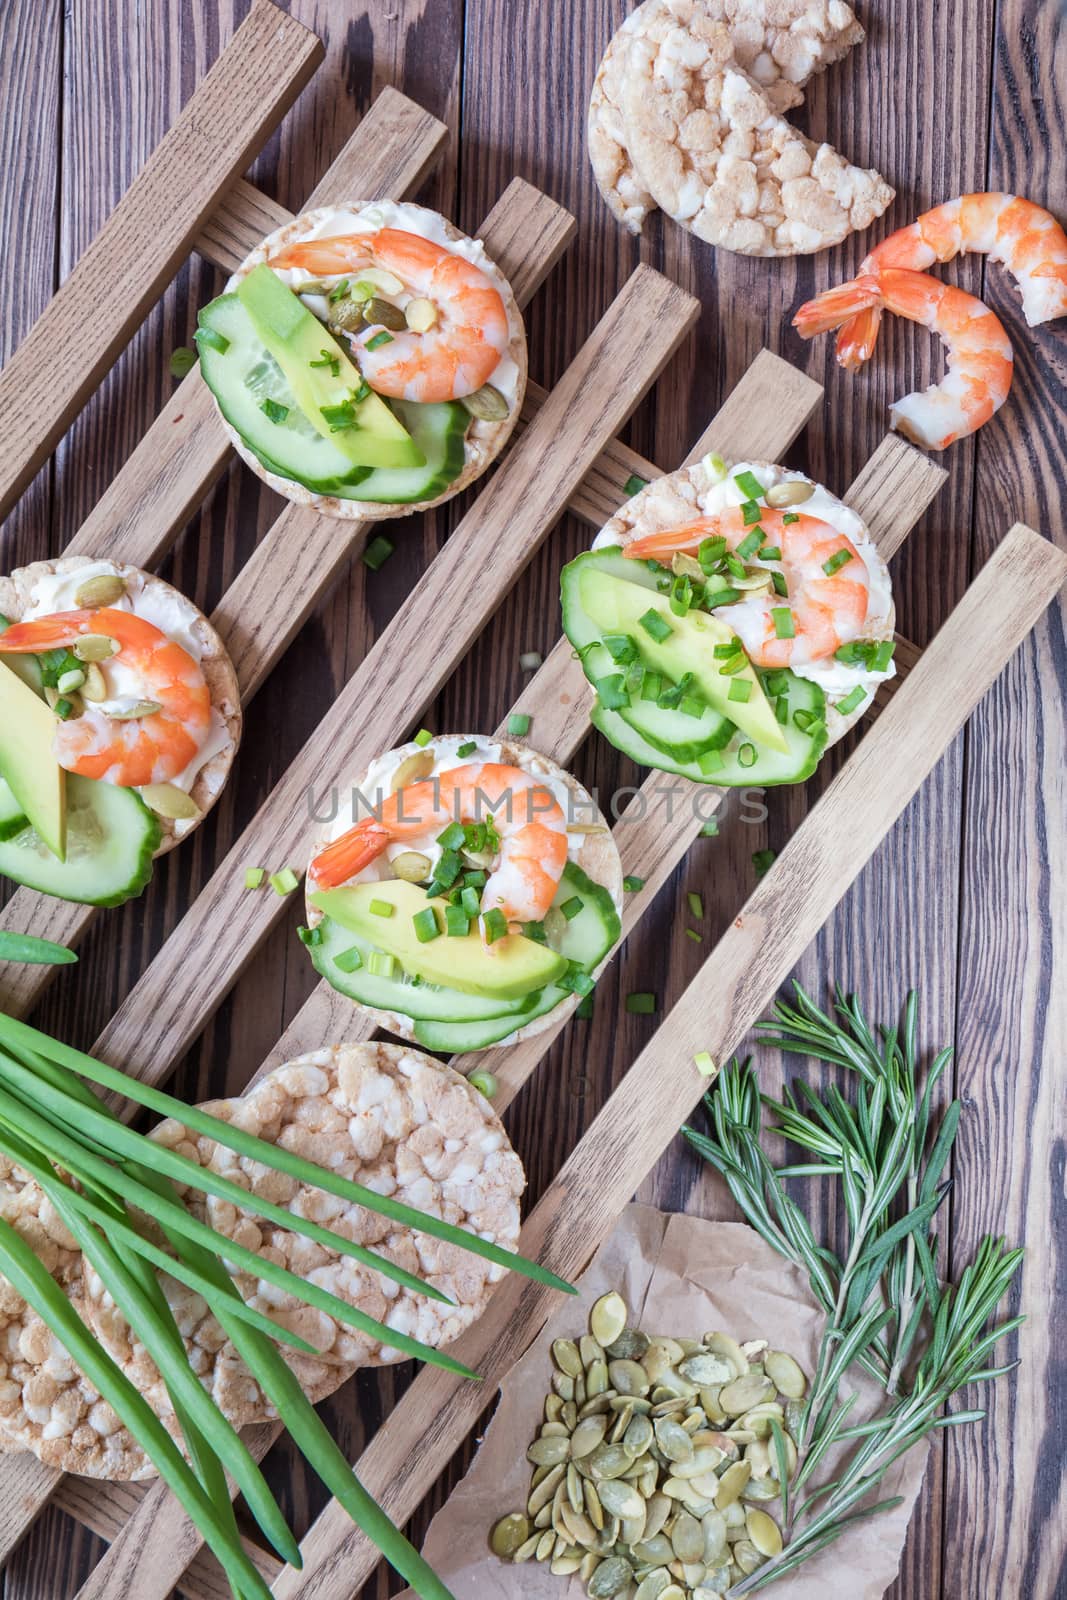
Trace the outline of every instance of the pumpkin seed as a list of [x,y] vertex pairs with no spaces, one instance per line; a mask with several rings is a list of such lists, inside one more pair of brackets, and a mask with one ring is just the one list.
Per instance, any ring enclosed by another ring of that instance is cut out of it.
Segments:
[[581,1407],[589,1397],[585,1378],[584,1375],[574,1379],[574,1399],[577,1406]]
[[404,851],[395,856],[389,864],[393,874],[396,878],[413,883],[420,883],[429,877],[432,869],[430,858],[420,852]]
[[773,508],[781,508],[803,503],[812,497],[815,491],[815,485],[798,479],[777,484],[768,489],[765,496],[766,503]]
[[[632,1401],[627,1401],[622,1410],[615,1415],[615,1421],[610,1436],[610,1440],[613,1444],[622,1442],[634,1415],[634,1411]],[[644,1450],[638,1450],[635,1454],[641,1454]]]
[[551,1353],[557,1367],[565,1374],[576,1380],[583,1375],[584,1370],[577,1344],[572,1340],[560,1338],[552,1342]]
[[655,1384],[684,1357],[685,1352],[680,1344],[673,1339],[659,1336],[650,1340],[645,1353],[640,1359],[651,1384]]
[[582,1564],[583,1555],[579,1552],[572,1555],[566,1553],[552,1560],[549,1569],[552,1574],[559,1576],[569,1576],[577,1573]]
[[575,1458],[587,1457],[604,1441],[608,1421],[602,1414],[585,1418],[577,1426],[571,1438],[571,1455]]
[[747,1512],[746,1525],[749,1538],[760,1554],[768,1558],[776,1556],[781,1552],[783,1545],[781,1532],[776,1522],[764,1511],[754,1509]]
[[588,1552],[583,1558],[578,1574],[580,1580],[587,1584],[599,1565],[599,1557],[593,1552]]
[[805,1396],[807,1389],[807,1379],[799,1364],[787,1353],[775,1350],[768,1350],[764,1363],[767,1376],[773,1381],[778,1391],[788,1399],[799,1400]]
[[91,703],[101,702],[108,698],[108,689],[106,681],[99,665],[94,662],[86,662],[84,670],[84,680],[81,687],[81,692],[83,699]]
[[605,1393],[609,1386],[609,1369],[603,1358],[597,1358],[590,1364],[584,1380],[587,1393],[590,1397],[597,1397]]
[[725,1384],[734,1378],[735,1374],[732,1364],[722,1357],[712,1353],[692,1354],[681,1362],[678,1368],[681,1375],[700,1386],[715,1384]]
[[335,301],[330,301],[327,324],[331,331],[354,333],[360,331],[364,327],[363,302],[346,295]]
[[584,1512],[584,1498],[582,1482],[573,1464],[569,1464],[565,1477],[568,1501],[572,1510],[579,1514]]
[[534,1532],[527,1541],[517,1549],[511,1559],[514,1564],[520,1564],[533,1558],[540,1540],[540,1533]]
[[772,1419],[780,1424],[784,1423],[784,1411],[781,1405],[772,1401],[763,1403],[743,1415],[740,1420],[740,1425],[751,1431],[761,1440],[770,1436]]
[[75,590],[74,603],[76,608],[94,609],[113,606],[127,594],[127,581],[117,574],[100,574],[86,580]]
[[583,1484],[583,1491],[585,1511],[594,1528],[599,1532],[603,1530],[605,1521],[602,1504],[595,1486],[591,1481],[585,1480]]
[[535,1465],[547,1465],[552,1466],[566,1461],[570,1453],[570,1440],[564,1437],[550,1437],[535,1439],[528,1448],[526,1454],[529,1461]]
[[749,1479],[751,1470],[748,1461],[739,1461],[731,1465],[720,1477],[718,1492],[715,1498],[715,1505],[718,1510],[723,1511],[737,1500]]
[[538,1529],[544,1529],[550,1526],[552,1519],[552,1505],[549,1503],[541,1507],[534,1517],[533,1520],[534,1527]]
[[633,1414],[650,1415],[653,1409],[649,1398],[637,1396],[616,1396],[612,1390],[610,1394],[609,1404],[612,1410],[619,1413],[631,1409]]
[[605,1348],[615,1343],[626,1329],[627,1308],[622,1296],[613,1291],[600,1297],[592,1307],[589,1320],[590,1330],[601,1346]]
[[606,1481],[621,1477],[631,1464],[631,1458],[621,1446],[601,1444],[588,1459],[589,1469],[594,1481],[601,1485]]
[[560,1514],[563,1525],[573,1542],[580,1547],[587,1548],[596,1542],[597,1531],[581,1509],[576,1511],[570,1503],[564,1503]]
[[739,1539],[733,1546],[732,1552],[734,1561],[746,1576],[756,1571],[763,1563],[766,1558],[751,1540],[745,1539]]
[[627,1547],[631,1548],[643,1538],[646,1519],[645,1502],[639,1495],[641,1510],[632,1516],[620,1518],[620,1543]]
[[[690,1600],[723,1600],[724,1590],[710,1588],[703,1584],[698,1584],[691,1592]],[[725,1582],[729,1583],[729,1574],[727,1573]]]
[[175,785],[168,783],[154,783],[142,786],[139,792],[146,805],[160,816],[172,820],[193,820],[201,815],[200,809],[188,794]]
[[570,1431],[562,1421],[556,1422],[547,1422],[543,1424],[540,1429],[540,1437],[544,1438],[553,1437],[560,1437],[564,1438],[569,1437]]
[[490,384],[486,384],[473,393],[461,398],[461,404],[475,418],[488,421],[501,421],[508,417],[510,409],[508,402],[502,393]]
[[607,1370],[612,1385],[618,1394],[643,1396],[648,1394],[650,1385],[648,1375],[644,1364],[624,1359],[612,1361]]
[[742,1497],[748,1501],[768,1501],[777,1500],[780,1495],[780,1486],[777,1479],[770,1474],[761,1479],[751,1479],[742,1492]]
[[762,1374],[750,1373],[723,1386],[719,1398],[720,1404],[730,1417],[740,1416],[766,1401],[773,1399],[775,1391],[773,1383]]
[[632,1574],[631,1564],[623,1558],[615,1556],[603,1561],[590,1579],[587,1591],[592,1600],[608,1600],[630,1585]]
[[635,1460],[646,1453],[654,1437],[653,1425],[646,1415],[635,1415],[628,1424],[622,1441],[623,1447]]
[[731,1364],[734,1376],[740,1377],[748,1372],[749,1359],[738,1342],[728,1334],[720,1330],[715,1330],[704,1334],[703,1343],[710,1352],[723,1358]]
[[751,1363],[757,1360],[769,1347],[769,1341],[765,1339],[754,1339],[742,1343],[741,1348],[747,1362]]
[[563,1411],[564,1403],[558,1395],[552,1393],[546,1396],[544,1408],[545,1421],[550,1422],[563,1420]]
[[671,1462],[683,1462],[692,1458],[693,1450],[691,1438],[680,1425],[669,1418],[660,1418],[655,1425],[655,1437],[661,1451]]
[[427,332],[436,325],[438,318],[437,308],[431,300],[420,297],[411,300],[405,308],[405,319],[408,328],[417,333]]
[[700,1583],[705,1573],[705,1565],[701,1562],[684,1562],[683,1567],[683,1580],[691,1588]]
[[556,1540],[555,1533],[550,1529],[541,1535],[535,1549],[535,1556],[538,1561],[547,1561],[552,1553]]
[[739,1530],[745,1527],[746,1509],[738,1500],[734,1500],[722,1510],[728,1532],[728,1539],[734,1539],[740,1536]]
[[701,1522],[704,1539],[703,1560],[708,1568],[715,1566],[726,1552],[727,1544],[727,1525],[722,1512],[714,1508],[703,1515]]
[[757,1480],[767,1477],[771,1468],[771,1462],[769,1448],[765,1441],[758,1439],[746,1447],[743,1458],[748,1462],[751,1470],[752,1478]]
[[605,1347],[607,1356],[611,1359],[626,1359],[641,1361],[649,1346],[649,1337],[639,1330],[626,1328],[615,1340]]
[[603,1509],[620,1518],[633,1518],[644,1514],[644,1502],[636,1489],[630,1484],[615,1479],[602,1482],[599,1486],[598,1491]]
[[551,1502],[558,1485],[564,1477],[566,1470],[566,1463],[558,1463],[548,1468],[546,1476],[532,1490],[527,1505],[527,1511],[530,1516],[535,1516]]
[[432,749],[422,748],[404,758],[394,771],[390,784],[390,792],[394,793],[417,781],[428,777],[433,770],[436,758]]
[[663,1593],[670,1585],[670,1575],[665,1567],[660,1566],[653,1569],[639,1584],[633,1600],[659,1600]]
[[530,1525],[526,1516],[520,1513],[512,1513],[500,1519],[492,1528],[489,1541],[491,1550],[502,1559],[511,1558],[530,1539]]
[[379,297],[372,297],[363,306],[363,320],[369,326],[381,326],[392,332],[398,332],[408,328],[404,312],[390,302]]
[[112,710],[109,714],[111,720],[125,721],[130,720],[138,720],[155,714],[162,710],[162,706],[160,702],[148,699],[140,699],[127,707]]
[[112,639],[103,635],[86,634],[78,638],[71,647],[73,653],[79,661],[88,663],[108,660],[118,651],[118,647]]
[[721,1423],[728,1420],[719,1402],[719,1397],[722,1385],[717,1384],[709,1386],[702,1386],[699,1392],[701,1405],[707,1417],[711,1421]]
[[582,1335],[579,1341],[579,1351],[588,1378],[588,1368],[596,1361],[604,1361],[604,1349],[592,1335]]
[[684,1562],[695,1562],[702,1558],[704,1547],[704,1535],[701,1523],[688,1512],[682,1511],[677,1514],[673,1525],[670,1537],[675,1556]]
[[685,1591],[676,1583],[671,1583],[668,1587],[662,1590],[658,1600],[686,1600]]

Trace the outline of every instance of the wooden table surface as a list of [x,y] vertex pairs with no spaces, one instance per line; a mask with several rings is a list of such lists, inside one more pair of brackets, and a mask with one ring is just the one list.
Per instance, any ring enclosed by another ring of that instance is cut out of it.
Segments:
[[[1053,1340],[1066,1309],[1063,1056],[1066,1028],[1065,632],[1054,609],[1021,651],[807,954],[797,976],[820,997],[835,977],[888,1019],[910,985],[920,988],[923,1042],[957,1044],[954,1089],[967,1107],[953,1172],[951,1260],[958,1271],[985,1230],[1027,1243],[1020,1373],[996,1387],[985,1424],[948,1435],[934,1452],[895,1590],[896,1600],[1047,1600],[1067,1593],[1063,1488],[1067,1369]],[[889,400],[941,370],[937,345],[912,327],[888,323],[872,368],[855,380],[833,368],[829,340],[805,348],[787,325],[794,304],[855,268],[868,241],[857,238],[822,256],[777,263],[718,253],[654,218],[641,242],[620,231],[596,195],[584,153],[584,107],[599,54],[626,9],[622,0],[370,0],[293,0],[292,11],[326,41],[327,59],[253,170],[258,183],[295,211],[382,85],[399,86],[449,124],[451,148],[421,198],[471,230],[515,173],[530,179],[576,213],[578,238],[529,311],[532,376],[552,383],[635,264],[647,260],[701,297],[703,318],[635,417],[629,442],[672,467],[763,344],[825,382],[827,398],[790,459],[840,491],[883,437]],[[245,0],[4,0],[0,13],[0,221],[9,273],[0,300],[0,356],[8,357],[111,210],[247,10]],[[860,9],[869,41],[811,87],[797,122],[895,183],[894,226],[941,200],[975,188],[1018,190],[1066,217],[1067,13],[1059,0],[871,0]],[[162,863],[144,899],[96,920],[77,967],[64,973],[38,1011],[44,1025],[82,1045],[93,1039],[470,502],[392,526],[397,552],[378,574],[357,563],[302,633],[251,707],[235,781],[195,841]],[[655,1020],[624,1013],[625,993],[652,989],[667,1009],[754,884],[753,851],[782,844],[847,752],[848,740],[806,788],[730,803],[716,839],[703,839],[598,987],[593,1021],[572,1023],[507,1117],[536,1197],[648,1037]],[[1063,542],[1062,493],[1067,470],[1065,325],[1026,330],[1007,276],[975,257],[945,274],[990,301],[1016,340],[1017,378],[1009,404],[987,429],[943,456],[950,479],[894,564],[898,621],[924,644],[1016,517]],[[60,551],[172,390],[168,355],[190,341],[197,306],[218,291],[218,275],[197,261],[186,267],[6,524],[3,569]],[[547,651],[558,635],[557,571],[589,538],[568,518],[543,548],[428,718],[436,730],[488,730],[522,685],[521,651]],[[311,988],[313,974],[294,935],[295,903],[182,1067],[176,1087],[194,1099],[241,1087]],[[236,466],[180,540],[165,573],[209,610],[279,509],[271,493]],[[4,1600],[61,1600],[77,1590],[102,1546],[60,1511],[46,1511],[0,1577]],[[731,1214],[697,1163],[677,1141],[640,1196],[670,1208]],[[349,1384],[325,1409],[353,1458],[387,1412],[403,1374]],[[322,1488],[277,1450],[270,1474],[301,1533],[322,1502]],[[605,798],[636,773],[595,737],[573,765]],[[704,896],[703,950],[685,937],[684,890]]]

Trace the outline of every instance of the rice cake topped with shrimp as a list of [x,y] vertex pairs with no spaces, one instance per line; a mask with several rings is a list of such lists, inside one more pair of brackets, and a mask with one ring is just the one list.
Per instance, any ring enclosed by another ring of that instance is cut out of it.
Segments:
[[[803,102],[803,86],[810,77],[837,61],[865,36],[851,8],[840,0],[704,0],[700,12],[728,27],[735,63],[759,84],[771,109],[779,115]],[[627,55],[630,37],[642,31],[653,7],[645,0],[624,22],[610,42],[598,68],[590,99],[587,127],[589,155],[599,190],[614,215],[634,233],[640,232],[647,214],[656,208],[656,201],[641,181],[629,151],[621,106],[628,67]]]
[[[382,519],[427,509],[453,497],[483,473],[504,448],[520,416],[527,379],[527,347],[523,320],[512,287],[481,244],[428,207],[381,199],[316,208],[280,226],[247,256],[225,287],[228,295],[257,267],[266,262],[324,326],[346,348],[372,390],[388,398],[433,404],[455,401],[466,407],[467,424],[461,438],[451,438],[447,483],[421,497],[388,502],[358,499],[358,483],[347,493],[319,493],[270,469],[220,410],[223,424],[236,451],[256,474],[286,498],[332,516],[355,520]],[[355,292],[372,294],[368,300],[353,299]]]
[[308,952],[321,975],[390,1032],[441,1052],[460,1053],[514,1042],[547,1029],[589,992],[621,933],[622,866],[610,829],[589,792],[550,759],[512,740],[474,736],[443,736],[386,752],[347,787],[332,819],[319,827],[307,878]]
[[[115,655],[91,664],[99,675],[92,700],[87,691],[78,716],[56,727],[81,743],[59,759],[68,770],[137,790],[158,819],[161,837],[155,855],[164,855],[199,824],[221,794],[236,755],[242,726],[239,686],[233,665],[221,639],[205,615],[170,583],[128,564],[78,556],[29,564],[0,579],[0,614],[12,624],[44,623],[44,619],[83,611],[89,618],[81,630],[102,638],[110,627],[121,629],[126,616],[147,625],[144,649],[150,653],[162,636],[190,659],[198,687],[172,706],[168,686],[146,674],[172,670],[169,664],[155,668],[146,656],[142,666],[140,635],[121,641]],[[128,717],[136,701],[152,702],[154,690],[168,725],[161,716]],[[141,761],[133,743],[150,735],[156,748]],[[103,760],[113,738],[117,758],[104,768]],[[108,579],[122,586],[109,600]],[[143,774],[124,762],[141,764]],[[162,765],[147,770],[157,756]],[[124,720],[108,715],[114,709]]]
[[[745,71],[738,56],[742,16],[753,26],[748,7],[721,14],[695,0],[645,0],[638,19],[621,40],[622,59],[602,78],[598,107],[614,100],[617,144],[627,155],[618,175],[630,167],[637,184],[673,219],[704,240],[744,254],[782,257],[820,250],[867,226],[889,206],[895,192],[876,171],[854,167],[826,144],[819,145],[800,134],[779,114],[793,87],[787,71],[766,87],[753,73],[757,68],[767,77],[766,51],[741,46],[754,71]],[[830,20],[822,65],[855,43],[854,18],[842,8],[840,33]],[[796,70],[803,72],[819,51],[800,31]],[[596,148],[611,189],[611,141]],[[773,13],[768,9],[766,28],[773,37]]]

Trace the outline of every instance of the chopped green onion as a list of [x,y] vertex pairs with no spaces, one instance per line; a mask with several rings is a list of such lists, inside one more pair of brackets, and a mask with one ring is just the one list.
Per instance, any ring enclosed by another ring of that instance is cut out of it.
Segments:
[[784,724],[788,722],[789,712],[789,705],[788,696],[782,695],[774,700],[774,704],[776,720],[780,724]]
[[[412,923],[417,940],[422,943],[430,942],[440,936],[440,932],[433,907],[427,906],[412,916]],[[455,909],[449,905],[446,909],[446,913]]]
[[[339,281],[329,293],[328,298],[329,302],[334,303],[346,296],[349,290],[350,280],[346,278]],[[373,293],[373,288],[368,285],[358,284],[352,298],[370,298]],[[356,292],[366,287],[370,292],[364,296]]]
[[718,1070],[710,1054],[706,1051],[697,1053],[694,1057],[694,1063],[701,1076],[712,1078],[716,1076]]
[[879,643],[871,664],[872,670],[876,672],[885,672],[893,657],[895,650],[895,640],[890,639]]
[[480,895],[477,888],[465,885],[460,889],[459,905],[468,918],[476,917],[480,911]]
[[414,736],[413,742],[420,747],[425,747],[430,743],[433,737],[432,733],[425,729],[420,729]]
[[662,687],[662,675],[652,672],[646,672],[642,685],[640,697],[642,701],[658,702]]
[[[760,522],[762,512],[761,508],[755,500],[750,500],[741,505],[741,509],[743,524],[747,527],[752,527]],[[758,531],[762,538],[762,530]]]
[[296,890],[299,885],[299,879],[296,873],[288,866],[279,871],[271,874],[268,881],[277,894],[286,896]]
[[466,842],[466,832],[463,824],[453,821],[436,838],[436,842],[441,846],[443,850],[454,851],[464,846]]
[[476,741],[466,741],[457,748],[457,754],[461,759],[465,759],[476,752],[478,747]]
[[734,640],[723,644],[718,644],[713,647],[713,654],[714,658],[722,660],[730,660],[736,655],[740,647],[738,641]]
[[702,936],[697,930],[687,927],[684,931],[686,936],[691,940],[695,942],[702,942]]
[[499,908],[493,908],[483,915],[483,926],[487,943],[491,944],[507,934],[507,921]]
[[641,697],[647,670],[639,660],[628,666],[625,675],[624,681],[627,694],[632,699]]
[[463,907],[449,904],[445,908],[445,932],[448,937],[465,937],[469,934],[470,926],[470,919]]
[[757,757],[757,753],[753,744],[745,742],[739,749],[737,757],[739,765],[745,768],[749,768],[755,764]]
[[369,351],[374,351],[394,341],[393,335],[386,330],[382,329],[367,341],[365,347]]
[[249,868],[245,870],[244,881],[245,889],[254,890],[259,888],[265,880],[266,876],[265,868]]
[[541,667],[543,663],[543,659],[540,653],[536,651],[529,651],[521,654],[519,658],[519,664],[522,671],[535,671]]
[[776,858],[776,852],[769,848],[753,852],[752,861],[757,878],[762,878],[769,869]]
[[305,946],[316,947],[323,943],[323,933],[321,927],[317,926],[313,928],[305,926],[298,926],[297,931],[298,938]]
[[846,549],[841,549],[836,552],[822,564],[822,569],[827,576],[832,576],[846,564],[853,559],[853,552]]
[[843,715],[847,715],[859,707],[867,697],[867,690],[860,685],[856,685],[842,700],[838,702],[837,709]]
[[725,536],[710,536],[702,540],[698,548],[697,559],[706,575],[725,558],[727,543]]
[[784,574],[776,571],[772,573],[772,582],[775,593],[782,598],[787,598],[789,593],[787,580]]
[[636,494],[647,485],[648,480],[636,474],[631,474],[627,479],[623,486],[623,494],[629,498]]
[[442,852],[434,869],[434,881],[444,888],[451,888],[463,870],[463,862],[458,851],[451,848],[445,848]]
[[787,692],[789,680],[788,672],[783,669],[776,669],[765,674],[763,680],[766,693],[772,697],[778,696]]
[[794,724],[802,732],[808,732],[819,719],[816,713],[801,709],[794,712],[793,717]]
[[333,959],[336,966],[343,972],[349,974],[359,969],[363,964],[362,955],[358,947],[354,946],[337,954]]
[[547,935],[542,921],[532,921],[523,925],[524,936],[543,945],[548,943]]
[[620,709],[628,706],[630,702],[623,675],[617,673],[606,675],[594,681],[594,687],[601,704],[607,709]]
[[707,710],[707,703],[699,694],[692,694],[684,697],[681,701],[678,708],[681,713],[696,719],[702,718]]
[[172,352],[169,363],[170,375],[178,380],[187,376],[196,364],[197,358],[195,351],[187,347],[178,347]]
[[341,431],[353,425],[355,418],[354,402],[349,400],[340,403],[319,408],[321,414],[330,427],[331,431]]
[[758,555],[761,560],[774,561],[780,561],[782,557],[781,547],[768,545],[758,550]]
[[730,702],[745,703],[750,699],[752,688],[752,682],[748,679],[735,678],[730,685],[727,698]]
[[592,992],[596,985],[592,978],[578,962],[572,962],[566,974],[556,980],[559,986],[566,991],[582,997]]
[[369,908],[370,914],[384,918],[392,917],[395,908],[391,902],[375,898],[370,901]]
[[791,639],[795,637],[795,628],[793,614],[789,607],[772,607],[771,614],[775,629],[776,637],[780,639]]
[[73,703],[65,697],[60,697],[56,702],[53,708],[54,714],[61,720],[65,720],[69,719],[74,709]]
[[723,662],[719,669],[719,675],[732,676],[741,671],[745,670],[749,664],[747,656],[738,643],[734,647],[734,652],[729,659]]
[[701,837],[718,837],[718,823],[716,818],[712,817],[705,822],[702,826],[700,832]]
[[[723,767],[724,759],[720,751],[716,749],[711,749],[702,753],[698,758],[698,765],[702,775],[707,776]],[[717,831],[717,823],[714,831]]]
[[497,1078],[491,1073],[484,1069],[478,1069],[469,1074],[467,1081],[487,1099],[493,1099],[497,1093],[499,1086]]
[[648,992],[634,992],[627,996],[625,1002],[625,1009],[629,1014],[640,1015],[654,1015],[657,1009],[655,994]]
[[579,1019],[586,1020],[590,1019],[593,1015],[594,1001],[594,995],[592,991],[589,994],[582,996],[577,1007],[575,1009],[574,1016]]
[[717,607],[731,604],[741,599],[741,591],[728,587],[723,589],[705,593],[704,603],[708,610],[713,610]]
[[56,965],[76,963],[78,958],[74,952],[50,940],[12,931],[0,930],[0,959],[27,964],[39,964]]
[[636,892],[643,888],[646,880],[644,878],[634,875],[627,875],[623,880],[623,886],[624,892],[629,893]]
[[209,348],[220,354],[225,354],[231,342],[223,335],[216,330],[206,326],[199,326],[194,335],[197,345]]
[[699,920],[703,919],[704,911],[702,899],[699,893],[690,890],[687,894],[687,901],[690,912],[693,916]]
[[394,546],[391,540],[384,535],[380,534],[371,539],[362,554],[362,562],[368,569],[375,571],[379,570],[394,551]]
[[559,909],[564,917],[569,921],[579,915],[583,908],[583,902],[579,896],[572,896],[560,905]]
[[693,601],[693,587],[692,580],[685,574],[676,575],[671,586],[669,603],[673,613],[679,616],[686,616],[691,608]]
[[745,537],[737,547],[737,556],[743,560],[749,560],[758,550],[763,536],[763,530],[757,527]]
[[375,949],[370,952],[368,967],[369,973],[374,976],[392,979],[396,966],[395,958],[389,953]]
[[673,631],[669,623],[656,611],[651,608],[639,618],[639,623],[653,640],[661,643],[670,636]]
[[509,735],[520,738],[525,737],[529,730],[531,722],[530,714],[520,713],[512,713],[509,717],[507,723],[507,731]]
[[725,560],[725,564],[728,572],[735,578],[745,578],[746,572],[743,562],[738,559],[736,555],[731,552],[726,555]]
[[785,512],[783,515],[783,524],[790,525],[797,523],[800,519],[800,514],[793,512]]
[[262,401],[260,408],[263,413],[271,423],[280,424],[285,421],[289,413],[288,407],[269,397]]
[[463,879],[463,883],[465,887],[479,889],[483,887],[487,881],[487,875],[485,871],[481,869],[474,869],[464,872]]
[[677,684],[669,685],[661,691],[657,704],[663,709],[675,709],[680,705],[683,698],[689,693],[693,678],[693,672],[686,672]]
[[719,482],[727,476],[728,467],[723,457],[719,454],[709,452],[702,459],[702,466],[713,482]]
[[753,474],[746,470],[735,475],[733,482],[737,489],[749,500],[758,500],[764,496],[765,490]]
[[336,377],[340,374],[340,361],[338,355],[330,352],[327,348],[321,348],[320,353],[320,358],[310,362],[309,365],[312,369],[323,368],[329,369],[331,376]]

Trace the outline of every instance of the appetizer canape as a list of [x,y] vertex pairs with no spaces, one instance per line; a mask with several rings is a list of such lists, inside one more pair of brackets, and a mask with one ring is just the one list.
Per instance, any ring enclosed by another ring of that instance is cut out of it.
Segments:
[[519,416],[525,389],[527,363],[524,325],[510,285],[479,242],[466,237],[437,213],[417,205],[383,200],[319,208],[281,226],[250,254],[230,280],[224,294],[201,310],[197,338],[203,372],[237,453],[260,477],[287,498],[344,519],[385,518],[428,507],[454,495],[483,472],[504,446]]
[[894,609],[888,572],[860,517],[832,494],[802,475],[765,462],[742,463],[727,473],[716,459],[702,462],[649,483],[602,528],[591,551],[566,566],[562,576],[563,627],[597,693],[591,719],[611,743],[640,764],[720,786],[769,785],[802,781],[813,772],[824,749],[869,708],[879,683],[892,675]]
[[547,1028],[556,1012],[592,991],[597,973],[620,936],[622,869],[612,835],[589,793],[549,759],[518,745],[490,738],[449,736],[388,751],[355,781],[342,809],[318,839],[307,877],[308,949],[319,973],[392,1032],[436,1050],[458,1053],[514,1041]]
[[140,893],[151,875],[153,861],[194,829],[222,791],[240,739],[241,715],[236,674],[221,641],[203,613],[168,583],[126,564],[72,557],[18,568],[0,584],[0,875],[66,900],[114,906]]

